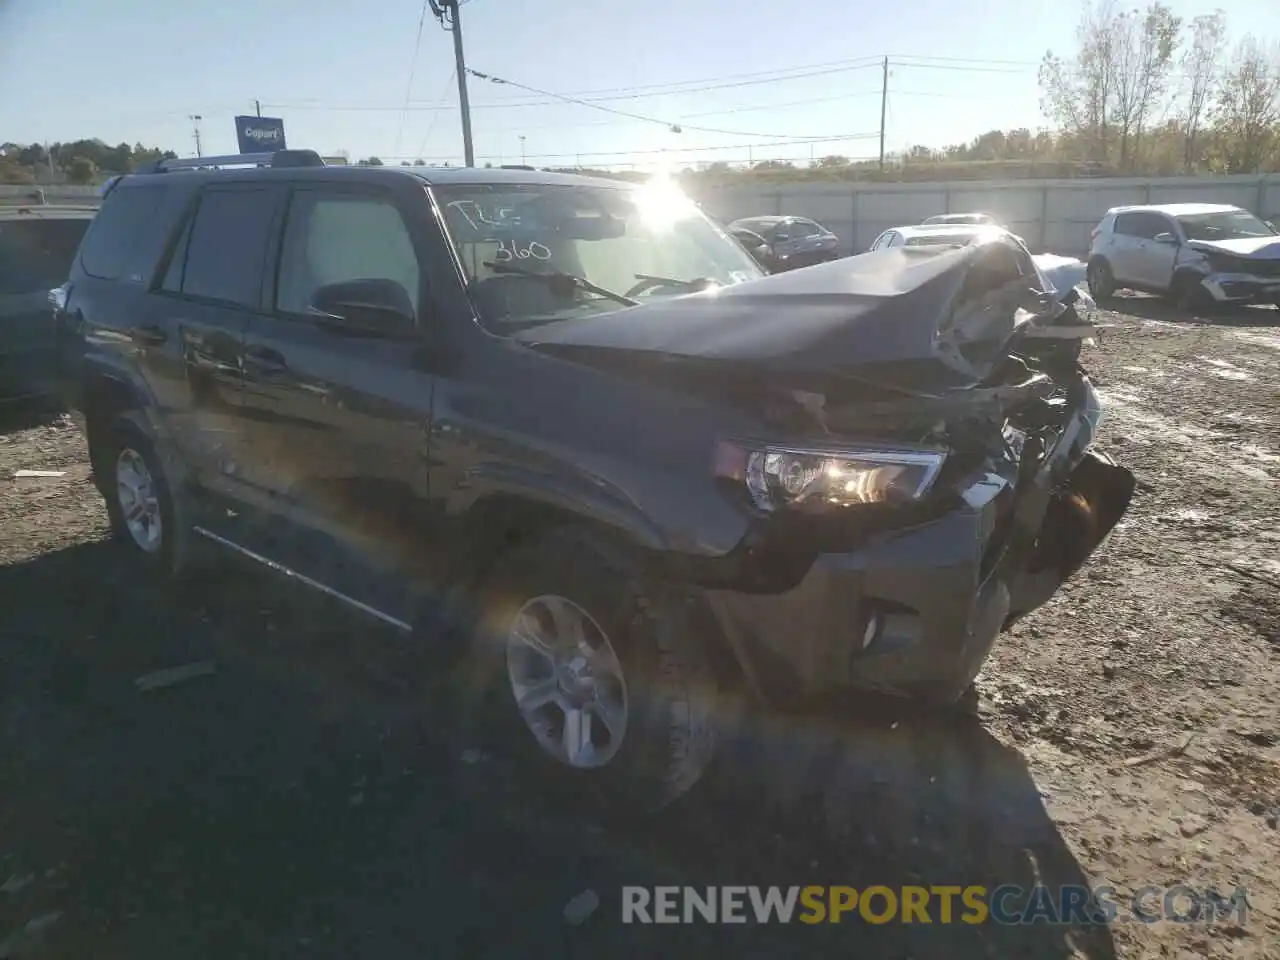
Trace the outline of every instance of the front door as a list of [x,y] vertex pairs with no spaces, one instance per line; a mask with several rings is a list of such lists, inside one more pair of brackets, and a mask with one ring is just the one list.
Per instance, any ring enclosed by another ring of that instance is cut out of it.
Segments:
[[[313,531],[360,549],[366,559],[395,564],[417,547],[422,527],[419,516],[427,501],[426,453],[434,379],[428,368],[426,342],[346,335],[318,322],[310,304],[318,287],[356,279],[387,279],[401,284],[421,319],[426,289],[419,263],[419,248],[392,192],[373,188],[320,185],[294,189],[286,212],[272,310],[253,319],[245,333],[243,428],[250,440],[241,478],[275,503],[275,512],[288,514]],[[327,577],[307,556],[300,563],[312,576]]]
[[1148,290],[1162,292],[1170,288],[1178,248],[1175,243],[1157,241],[1155,237],[1167,234],[1174,238],[1178,236],[1175,225],[1170,218],[1161,213],[1147,212],[1141,214],[1142,255],[1137,264],[1138,275],[1134,279]]

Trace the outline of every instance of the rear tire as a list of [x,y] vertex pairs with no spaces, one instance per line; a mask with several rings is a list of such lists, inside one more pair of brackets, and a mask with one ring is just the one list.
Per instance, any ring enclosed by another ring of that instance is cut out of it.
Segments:
[[1094,300],[1100,303],[1113,297],[1116,290],[1115,279],[1109,264],[1106,260],[1099,257],[1089,262],[1087,270],[1087,283],[1090,293]]
[[[686,605],[663,584],[645,573],[629,552],[588,528],[555,529],[498,560],[479,596],[480,622],[458,687],[467,733],[514,761],[522,772],[595,817],[652,813],[679,797],[697,781],[714,752],[717,689],[712,670],[687,622]],[[551,698],[522,713],[517,704],[518,691],[528,705]]]
[[141,429],[127,420],[121,419],[99,428],[102,432],[91,441],[95,482],[104,497],[113,536],[127,554],[131,563],[156,579],[165,580],[179,576],[189,568],[191,538],[176,503],[169,475],[152,442]]

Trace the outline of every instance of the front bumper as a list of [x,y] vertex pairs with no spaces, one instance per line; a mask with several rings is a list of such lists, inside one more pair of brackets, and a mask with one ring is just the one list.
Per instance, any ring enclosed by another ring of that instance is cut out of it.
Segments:
[[1097,423],[1096,399],[1086,385],[1092,410],[1083,412],[1018,488],[994,474],[971,477],[959,489],[961,506],[932,521],[893,534],[846,553],[819,555],[803,579],[784,594],[752,594],[721,590],[706,590],[707,603],[756,693],[769,702],[787,703],[859,687],[940,704],[956,700],[979,672],[999,633],[1014,621],[1044,603],[1107,537],[1128,507],[1134,488],[1133,474],[1098,455],[1086,452]]
[[1202,282],[1203,286],[1214,299],[1221,303],[1271,303],[1280,302],[1280,276],[1262,276],[1246,273],[1216,273],[1206,276]]

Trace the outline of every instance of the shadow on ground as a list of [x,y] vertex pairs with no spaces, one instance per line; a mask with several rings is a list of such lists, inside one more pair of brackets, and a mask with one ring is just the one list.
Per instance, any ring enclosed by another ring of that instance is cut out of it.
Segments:
[[1280,309],[1268,305],[1250,306],[1213,306],[1188,312],[1161,297],[1123,291],[1111,299],[1098,305],[1102,308],[1144,320],[1175,324],[1200,323],[1230,326],[1247,326],[1280,325]]
[[[1059,835],[1022,760],[973,723],[836,722],[818,717],[772,716],[745,721],[697,790],[655,821],[623,829],[584,825],[532,785],[515,782],[501,759],[465,756],[425,720],[411,682],[381,686],[365,665],[384,641],[378,632],[229,568],[168,596],[130,582],[110,543],[81,545],[0,571],[0,875],[31,879],[0,901],[0,940],[33,919],[60,914],[25,942],[35,956],[114,958],[339,957],[705,957],[724,952],[739,957],[1113,957],[1106,928],[981,925],[872,925],[848,917],[842,925],[625,926],[620,922],[622,885],[919,885],[1084,884],[1088,881]],[[140,672],[216,656],[219,672],[167,689],[140,694],[132,682]],[[599,894],[601,906],[583,926],[571,928],[560,915],[566,901],[589,887]]]
[[0,436],[51,423],[58,419],[63,413],[63,408],[54,401],[44,398],[22,398],[8,399],[0,396]]

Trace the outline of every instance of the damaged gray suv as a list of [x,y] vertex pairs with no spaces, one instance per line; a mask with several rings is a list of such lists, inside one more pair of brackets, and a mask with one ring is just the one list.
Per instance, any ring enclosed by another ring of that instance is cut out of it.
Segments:
[[1091,330],[1017,242],[999,235],[964,249],[890,249],[774,276],[670,184],[633,185],[532,171],[327,167],[307,151],[267,157],[203,158],[203,171],[177,160],[114,183],[57,299],[63,391],[80,420],[117,538],[141,566],[172,577],[210,546],[332,596],[404,633],[428,655],[434,695],[462,700],[478,734],[601,803],[658,807],[696,781],[715,744],[717,704],[731,689],[777,705],[826,702],[869,690],[946,706],[964,697],[1001,630],[1043,603],[1085,561],[1127,508],[1134,478],[1091,449],[1101,409],[1078,359]]

